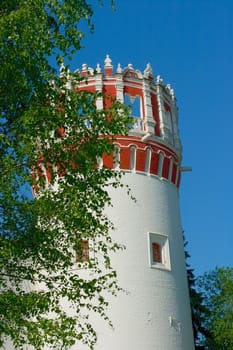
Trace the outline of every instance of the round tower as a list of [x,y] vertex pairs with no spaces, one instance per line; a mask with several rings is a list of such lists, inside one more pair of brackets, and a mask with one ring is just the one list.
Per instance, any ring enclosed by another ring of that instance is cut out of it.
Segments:
[[[178,117],[176,101],[173,90],[169,85],[165,85],[159,75],[155,80],[149,63],[142,74],[130,64],[124,69],[119,65],[114,73],[111,59],[107,55],[102,73],[99,63],[95,70],[84,64],[80,72],[86,79],[80,83],[80,89],[103,92],[104,96],[110,96],[132,107],[132,125],[128,136],[117,135],[115,140],[116,154],[112,156],[103,156],[102,162],[104,166],[119,169],[125,172],[123,180],[131,189],[136,202],[132,201],[124,189],[111,190],[113,207],[106,210],[117,229],[113,233],[115,241],[124,245],[126,249],[112,255],[112,262],[118,274],[119,285],[125,290],[110,301],[109,317],[113,324],[113,329],[97,317],[94,321],[98,336],[97,350],[190,350],[194,349],[184,250],[179,204],[179,190],[181,166],[181,145],[178,128]],[[97,102],[99,108],[106,106],[110,99],[100,97]]]

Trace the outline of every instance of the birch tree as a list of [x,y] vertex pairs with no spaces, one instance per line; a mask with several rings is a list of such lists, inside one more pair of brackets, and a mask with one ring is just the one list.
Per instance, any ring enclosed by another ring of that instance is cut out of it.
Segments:
[[[85,343],[92,349],[96,341],[96,334],[89,320],[90,313],[96,312],[106,319],[107,293],[116,294],[118,290],[117,279],[109,257],[109,252],[120,248],[111,239],[112,224],[104,213],[105,207],[112,204],[108,193],[108,186],[120,187],[121,172],[97,166],[97,160],[103,153],[112,154],[114,134],[127,134],[129,122],[126,108],[115,100],[107,110],[97,110],[96,105],[97,93],[77,92],[76,86],[81,78],[78,74],[72,74],[64,67],[62,80],[51,63],[53,57],[58,67],[80,49],[83,36],[82,25],[85,21],[92,31],[92,7],[84,0],[2,0],[0,10],[0,111],[0,264],[0,346],[10,339],[15,349],[22,349],[25,343],[39,350],[48,345],[52,349],[67,349],[77,341]],[[72,312],[67,312],[63,304],[70,305]]]

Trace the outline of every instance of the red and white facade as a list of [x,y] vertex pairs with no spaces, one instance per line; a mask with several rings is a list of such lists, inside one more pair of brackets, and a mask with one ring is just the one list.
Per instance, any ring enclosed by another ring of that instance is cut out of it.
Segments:
[[[119,285],[125,290],[109,300],[109,317],[113,325],[113,329],[98,315],[89,315],[98,336],[98,340],[95,350],[194,350],[193,338],[182,232],[179,204],[179,190],[181,166],[181,145],[178,128],[178,118],[176,102],[173,91],[169,85],[165,86],[160,76],[154,79],[149,63],[143,73],[137,70],[130,64],[123,70],[119,64],[115,73],[110,59],[107,55],[102,73],[99,64],[95,70],[84,64],[78,72],[86,78],[78,84],[77,90],[101,91],[104,96],[109,96],[130,104],[132,108],[133,123],[128,136],[115,135],[115,145],[118,150],[115,156],[103,156],[102,165],[126,172],[123,180],[131,189],[136,202],[131,199],[124,188],[111,189],[113,207],[105,209],[116,229],[112,234],[114,240],[127,248],[111,255],[112,263],[118,273]],[[97,102],[98,109],[109,105],[110,98],[100,97]],[[89,252],[88,241],[84,241],[82,261],[87,261]],[[88,350],[87,346],[77,343],[71,350]],[[6,348],[13,349],[12,344]],[[48,180],[50,175],[46,173]]]
[[[98,64],[95,70],[84,64],[79,72],[87,79],[80,83],[79,89],[84,89],[103,92],[104,95],[113,97],[132,106],[133,123],[128,136],[117,135],[115,142],[117,150],[118,162],[114,161],[114,156],[103,156],[102,162],[106,166],[126,171],[123,180],[132,189],[132,193],[136,198],[136,203],[131,200],[124,189],[111,189],[113,207],[107,209],[107,213],[115,225],[116,229],[113,233],[115,241],[125,245],[126,249],[112,255],[113,264],[117,271],[120,285],[125,291],[121,293],[110,301],[109,317],[113,324],[114,330],[97,316],[93,320],[98,336],[97,350],[194,350],[190,308],[188,291],[178,193],[180,181],[181,163],[181,145],[178,128],[178,119],[176,101],[173,91],[169,85],[165,86],[159,75],[155,80],[149,63],[143,73],[137,70],[130,64],[123,70],[119,64],[115,73],[111,60],[107,55],[104,64],[103,72]],[[97,102],[99,109],[108,105],[109,99],[100,97]],[[79,349],[86,348],[79,345]]]
[[[120,165],[117,166],[122,170],[143,173],[165,179],[178,187],[180,182],[180,168],[181,146],[178,132],[177,121],[177,109],[173,91],[168,84],[165,88],[159,75],[155,84],[150,65],[148,64],[143,74],[139,71],[134,69],[130,63],[124,70],[118,65],[116,73],[114,74],[110,58],[106,56],[103,75],[98,64],[95,71],[84,63],[80,74],[86,78],[80,85],[80,89],[102,92],[106,96],[117,98],[120,102],[124,103],[127,96],[133,105],[137,99],[137,115],[133,115],[134,121],[129,136],[125,137],[117,136],[116,146],[120,151]],[[99,109],[107,106],[110,102],[110,98],[101,98],[97,101]],[[106,157],[102,160],[105,166],[114,167],[114,162],[113,157]]]

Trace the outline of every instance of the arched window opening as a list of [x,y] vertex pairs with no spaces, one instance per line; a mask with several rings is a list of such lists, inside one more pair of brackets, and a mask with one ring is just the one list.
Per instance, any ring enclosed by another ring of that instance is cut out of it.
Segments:
[[164,103],[164,123],[166,127],[168,130],[168,136],[170,140],[170,141],[174,146],[175,139],[176,129],[174,117],[171,111],[171,110],[170,106],[166,103]]
[[134,129],[143,130],[142,118],[141,105],[141,98],[138,96],[134,96],[127,94],[125,94],[124,97],[124,104],[129,107],[130,107],[130,115],[133,119],[132,126],[131,124],[131,129]]
[[124,97],[124,103],[125,105],[130,107],[131,111],[130,115],[134,117],[140,118],[141,116],[141,108],[140,97],[138,96],[134,96],[127,94],[125,94]]

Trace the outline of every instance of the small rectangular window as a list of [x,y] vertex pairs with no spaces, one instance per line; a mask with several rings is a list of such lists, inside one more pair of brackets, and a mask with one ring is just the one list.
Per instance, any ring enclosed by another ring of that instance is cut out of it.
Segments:
[[155,242],[153,242],[152,245],[152,251],[153,261],[158,263],[162,263],[162,248],[160,244]]
[[148,237],[148,245],[149,259],[149,263],[150,267],[155,268],[160,268],[169,270],[171,269],[170,262],[169,242],[167,236],[163,234],[149,232]]

